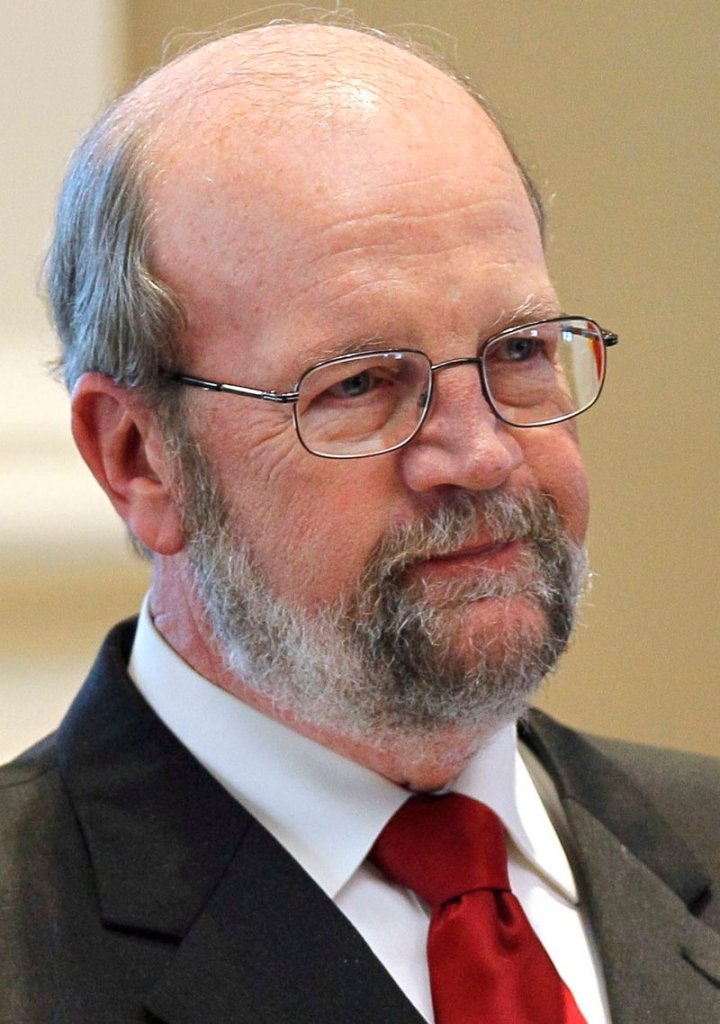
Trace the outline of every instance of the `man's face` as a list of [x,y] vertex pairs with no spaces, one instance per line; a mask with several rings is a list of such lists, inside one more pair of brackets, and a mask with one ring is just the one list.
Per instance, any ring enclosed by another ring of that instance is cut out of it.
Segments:
[[[559,315],[534,215],[510,155],[480,109],[449,82],[447,101],[374,111],[365,103],[357,124],[317,124],[256,138],[239,162],[231,139],[222,148],[199,141],[179,173],[158,184],[157,261],[161,275],[182,296],[189,318],[184,370],[195,375],[265,389],[290,390],[304,369],[327,356],[379,346],[420,348],[435,362],[475,354],[487,336],[515,323]],[[227,509],[231,534],[241,542],[269,591],[289,608],[311,616],[351,599],[387,533],[437,515],[442,508],[470,495],[478,513],[458,550],[422,553],[404,572],[412,592],[432,602],[479,575],[526,573],[528,540],[507,538],[499,543],[483,517],[483,502],[491,495],[548,496],[571,542],[582,542],[587,522],[587,489],[574,431],[566,425],[523,430],[506,427],[494,418],[482,396],[476,369],[464,365],[438,374],[432,412],[417,437],[403,450],[363,459],[335,462],[309,454],[298,442],[289,409],[249,399],[200,392],[188,394],[193,435],[201,446]],[[456,617],[451,645],[461,654],[491,647],[499,651],[520,633],[540,637],[547,624],[547,611],[536,598],[508,589],[509,596],[467,600]],[[183,201],[185,189],[197,197],[192,210]]]

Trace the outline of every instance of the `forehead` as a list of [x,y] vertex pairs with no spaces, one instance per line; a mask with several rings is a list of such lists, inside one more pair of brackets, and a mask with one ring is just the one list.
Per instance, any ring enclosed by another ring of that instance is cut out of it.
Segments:
[[[254,84],[250,98],[234,79],[192,97],[181,120],[176,115],[156,142],[150,192],[153,215],[153,259],[160,276],[178,293],[188,313],[188,336],[212,345],[214,337],[252,338],[271,324],[292,323],[297,338],[299,321],[311,311],[329,324],[342,320],[350,306],[361,321],[365,310],[378,316],[377,295],[411,301],[415,289],[434,258],[440,275],[477,250],[478,275],[509,273],[514,263],[543,262],[539,236],[526,191],[502,138],[480,107],[457,83],[406,54],[380,65],[365,54],[337,75],[301,75],[291,96],[284,78],[281,88],[266,78]],[[527,297],[527,281],[520,281],[517,304]]]

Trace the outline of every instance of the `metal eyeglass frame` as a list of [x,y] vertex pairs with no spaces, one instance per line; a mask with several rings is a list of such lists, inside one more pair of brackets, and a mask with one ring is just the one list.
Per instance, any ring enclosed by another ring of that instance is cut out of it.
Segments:
[[[412,441],[425,422],[431,405],[435,372],[447,368],[475,364],[478,368],[483,397],[495,415],[501,422],[518,429],[531,429],[542,426],[548,426],[574,418],[589,409],[598,401],[604,385],[606,364],[603,362],[603,373],[594,399],[576,411],[535,423],[519,424],[507,419],[498,408],[490,393],[485,375],[484,354],[488,347],[504,337],[520,330],[537,328],[549,324],[570,321],[584,321],[596,328],[603,345],[607,348],[616,345],[620,339],[616,333],[603,329],[597,322],[588,317],[569,315],[510,327],[488,338],[476,357],[460,357],[433,364],[424,352],[418,349],[400,348],[353,352],[319,361],[302,372],[293,390],[287,392],[269,391],[226,382],[219,382],[178,372],[167,372],[162,375],[169,381],[200,389],[248,397],[279,404],[292,404],[294,428],[300,444],[311,454],[321,458],[338,459],[368,458],[398,450]],[[297,408],[302,383],[307,375],[324,366],[348,362],[365,355],[375,354],[382,355],[404,352],[422,355],[427,360],[429,369],[429,383],[424,404],[415,429],[406,439],[378,452],[340,453],[323,453],[310,448],[305,442],[300,429]]]

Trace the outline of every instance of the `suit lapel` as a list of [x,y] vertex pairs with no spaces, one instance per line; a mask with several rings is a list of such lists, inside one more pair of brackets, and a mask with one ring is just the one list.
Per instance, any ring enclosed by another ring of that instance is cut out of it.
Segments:
[[262,827],[254,825],[205,909],[185,937],[172,964],[147,999],[147,1008],[167,1024],[252,1024],[259,1022],[308,1024],[421,1024],[421,1018],[341,913]]
[[555,777],[574,841],[568,851],[603,963],[613,1024],[704,1022],[717,1019],[720,1012],[720,936],[701,922],[688,908],[699,907],[710,898],[709,879],[683,842],[653,810],[626,775],[585,739],[534,712],[530,717],[524,736]]
[[[683,901],[644,864],[640,861],[593,815],[575,801],[566,801],[566,811],[576,842],[579,879],[601,954],[614,1024],[633,1024],[651,1019],[654,1024],[716,1020],[720,1010],[720,937],[691,914]],[[713,984],[704,970],[717,970]]]
[[167,965],[148,992],[139,994],[153,1014],[167,1024],[259,1024],[423,1024],[420,1017],[352,926],[285,850],[185,751],[129,682],[125,668],[133,631],[126,626],[110,636],[86,685],[58,733],[58,760],[90,854],[104,926],[162,944]]

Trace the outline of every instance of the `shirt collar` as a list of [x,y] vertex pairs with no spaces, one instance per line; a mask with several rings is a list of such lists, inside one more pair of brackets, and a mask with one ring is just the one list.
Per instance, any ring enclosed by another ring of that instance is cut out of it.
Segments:
[[[364,861],[380,831],[408,797],[407,791],[376,773],[289,729],[201,677],[166,643],[151,621],[147,597],[142,606],[128,673],[151,707],[195,758],[272,833],[332,899]],[[499,815],[522,858],[574,902],[578,901],[569,863],[552,824],[519,754],[514,724],[502,728],[470,762],[451,788],[485,802]]]
[[486,803],[502,820],[512,846],[523,861],[543,877],[573,903],[579,902],[574,878],[567,856],[551,819],[523,757],[515,724],[511,723],[497,731],[487,744],[472,759],[451,788]]

